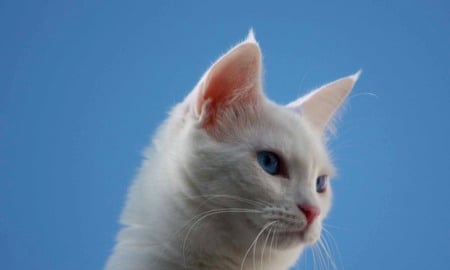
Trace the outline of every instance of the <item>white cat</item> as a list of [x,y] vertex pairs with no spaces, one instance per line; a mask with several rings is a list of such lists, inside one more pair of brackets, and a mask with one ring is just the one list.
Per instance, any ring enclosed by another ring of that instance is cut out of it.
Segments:
[[267,99],[262,90],[262,55],[258,44],[251,31],[247,39],[233,48],[212,65],[185,100],[174,108],[169,117],[159,130],[152,145],[148,150],[141,169],[129,192],[128,199],[120,221],[125,227],[120,231],[114,251],[107,263],[106,270],[176,270],[181,269],[248,270],[259,269],[274,270],[287,269],[295,263],[305,246],[313,243],[320,238],[322,223],[330,208],[332,193],[328,182],[335,171],[325,148],[325,130],[334,114],[351,90],[358,77],[359,73],[328,84],[285,106],[278,105]]

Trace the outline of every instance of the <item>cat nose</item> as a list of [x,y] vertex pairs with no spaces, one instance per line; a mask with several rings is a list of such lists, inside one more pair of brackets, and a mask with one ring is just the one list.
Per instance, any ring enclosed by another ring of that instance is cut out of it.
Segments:
[[312,223],[316,217],[320,214],[320,209],[314,206],[306,204],[302,205],[297,205],[298,209],[305,215],[308,224]]

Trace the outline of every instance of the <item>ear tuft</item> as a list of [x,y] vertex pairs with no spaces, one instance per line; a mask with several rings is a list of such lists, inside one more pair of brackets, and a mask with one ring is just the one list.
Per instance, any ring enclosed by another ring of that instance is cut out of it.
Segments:
[[354,74],[349,76],[349,78],[353,80],[355,84],[357,82],[362,72],[362,69],[361,69],[359,70]]
[[250,28],[249,32],[245,41],[245,42],[252,43],[257,43],[254,32],[253,28]]

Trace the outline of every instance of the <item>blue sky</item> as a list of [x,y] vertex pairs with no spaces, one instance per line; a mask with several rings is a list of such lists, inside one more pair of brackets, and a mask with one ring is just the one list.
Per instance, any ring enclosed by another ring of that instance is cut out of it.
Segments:
[[[446,1],[279,1],[275,5],[258,1],[95,1],[7,1],[0,1],[0,190],[0,269],[30,269],[101,269],[110,251],[118,228],[117,219],[124,201],[126,191],[140,163],[142,150],[172,105],[183,99],[206,69],[217,57],[246,36],[249,28],[253,27],[264,54],[266,94],[278,103],[286,103],[317,86],[362,69],[363,73],[354,90],[330,146],[340,173],[334,182],[335,198],[332,212],[327,222],[340,250],[333,255],[340,269],[445,269],[450,265],[450,134],[450,3]],[[307,269],[313,269],[309,255]]]

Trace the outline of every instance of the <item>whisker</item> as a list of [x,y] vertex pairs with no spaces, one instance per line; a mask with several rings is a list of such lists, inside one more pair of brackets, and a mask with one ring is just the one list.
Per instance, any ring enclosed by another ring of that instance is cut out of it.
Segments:
[[268,202],[267,202],[259,200],[254,200],[237,196],[228,194],[209,194],[205,195],[191,196],[188,197],[192,199],[199,198],[207,198],[206,202],[210,201],[211,199],[220,198],[235,199],[233,200],[244,202],[254,206],[267,206],[272,205]]
[[191,225],[186,234],[185,238],[183,242],[183,246],[182,250],[185,268],[186,266],[186,258],[185,254],[186,244],[190,234],[192,230],[197,224],[203,220],[208,217],[216,214],[229,213],[261,213],[261,211],[252,209],[238,208],[223,208],[219,209],[214,209],[206,211],[192,218],[189,222],[193,220],[197,217],[199,218]]
[[[241,270],[243,270],[244,264],[249,253],[253,246],[256,245],[258,239],[264,231],[265,230],[269,227],[279,221],[273,221],[265,225],[257,235],[255,239],[250,246],[246,252],[243,258],[241,265]],[[255,260],[252,262],[255,263]],[[256,264],[252,265],[255,266],[255,265]]]
[[332,268],[336,270],[337,268],[337,267],[331,255],[331,251],[327,243],[325,238],[321,239],[320,239],[319,243],[328,258],[329,263],[331,263]]
[[261,256],[260,269],[263,270],[263,262],[265,247],[266,249],[267,242],[272,231],[272,228],[270,228],[268,233],[264,242],[263,247],[261,252]]
[[276,234],[275,245],[275,250],[278,250],[279,238],[279,234]]
[[233,211],[237,210],[238,211],[250,211],[256,213],[261,213],[262,211],[254,209],[240,208],[219,208],[215,209],[211,209],[203,212],[196,215],[186,222],[186,224],[181,227],[183,228],[189,224],[194,220],[201,217],[202,215],[207,214],[212,212],[221,211],[225,211],[229,210]]
[[324,236],[328,237],[331,241],[331,243],[330,247],[335,249],[337,254],[339,263],[342,269],[344,269],[345,268],[342,260],[342,257],[339,250],[337,243],[335,239],[331,233],[330,231],[329,231],[325,228],[323,228],[324,233],[325,232]]
[[348,98],[348,100],[352,99],[359,96],[367,96],[374,97],[378,99],[379,99],[378,95],[375,94],[370,92],[360,92],[362,93],[357,93],[353,95],[350,95]]
[[259,238],[259,236],[257,236],[255,244],[253,246],[253,258],[252,256],[253,262],[253,270],[256,270],[256,251],[257,241]]
[[276,229],[274,229],[272,233],[272,237],[270,245],[269,254],[269,262],[272,262],[272,252],[273,244],[276,234]]
[[326,268],[324,269],[329,269],[329,260],[326,260],[329,258],[326,255],[326,251],[324,251],[324,248],[322,243],[322,239],[319,239],[316,244],[318,249],[319,249],[321,256],[322,265]]
[[319,238],[318,244],[318,248],[321,258],[322,264],[325,269],[328,269],[329,267],[329,260],[326,260],[329,258],[326,255],[327,252],[324,249],[322,244],[322,240],[320,239]]
[[[323,269],[327,269],[328,268],[327,266],[327,262],[325,257],[322,251],[320,244],[317,246],[317,248],[319,253],[320,263],[321,261],[321,266]],[[320,241],[318,242],[320,243]]]
[[304,269],[309,269],[308,267],[308,263],[312,263],[312,259],[311,250],[309,249],[307,249],[304,251],[308,253],[304,254],[307,256],[305,256],[304,265],[305,265]]
[[311,252],[313,260],[313,269],[315,270],[316,268],[317,263],[316,260],[316,254],[315,254],[316,252],[314,244],[311,248],[311,251],[313,252]]
[[323,227],[327,227],[337,229],[343,229],[337,226],[332,225],[324,222],[322,222],[323,226]]
[[314,269],[316,269],[316,268],[320,270],[321,266],[320,255],[316,245],[313,245],[312,248],[315,260],[314,261]]
[[334,237],[330,231],[325,228],[323,228],[324,233],[325,232],[324,236],[329,237],[331,241],[332,245],[332,247],[333,247],[338,251],[339,251],[338,248],[337,243]]

